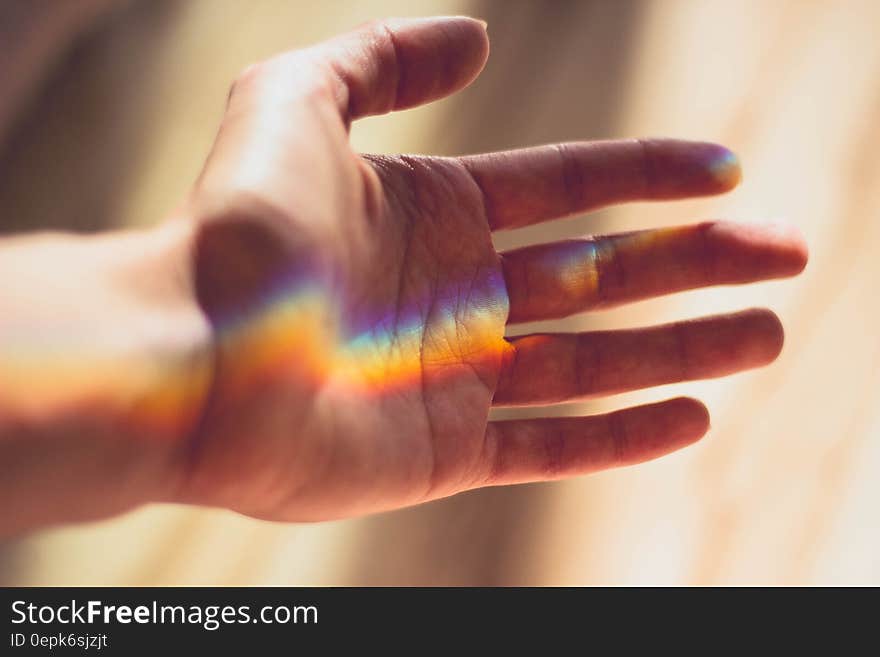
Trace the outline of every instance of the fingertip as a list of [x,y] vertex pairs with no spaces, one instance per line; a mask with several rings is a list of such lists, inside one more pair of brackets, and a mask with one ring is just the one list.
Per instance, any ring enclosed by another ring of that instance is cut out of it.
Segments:
[[703,145],[707,152],[707,168],[717,192],[721,193],[729,191],[737,187],[742,179],[742,170],[738,156],[732,151],[723,146],[716,144],[707,143]]
[[748,282],[756,280],[796,276],[805,269],[808,259],[808,247],[800,231],[789,225],[778,223],[744,223],[724,221],[716,221],[709,226],[708,238],[712,240],[716,255],[716,271],[720,280],[731,283]]
[[711,142],[688,142],[680,141],[675,143],[682,151],[682,156],[692,161],[698,168],[700,175],[698,183],[702,185],[702,194],[720,194],[736,188],[742,180],[742,171],[739,158],[733,151],[722,145]]
[[779,277],[795,276],[805,269],[808,259],[808,246],[800,230],[793,225],[781,222],[766,222],[759,225],[746,225],[746,230],[751,230],[751,240],[764,250],[775,275]]
[[809,257],[809,248],[805,238],[800,230],[793,226],[787,225],[783,227],[787,238],[785,252],[789,275],[797,275],[804,271],[808,263]]
[[461,53],[461,60],[465,69],[469,65],[472,71],[471,76],[465,84],[469,84],[483,69],[489,56],[490,46],[490,40],[488,34],[488,23],[484,20],[467,16],[455,16],[450,19],[462,33],[456,40],[460,42],[465,51]]
[[675,429],[676,437],[683,445],[693,443],[705,436],[709,429],[711,424],[709,411],[705,404],[699,400],[689,397],[676,397],[665,402],[670,408],[675,420]]
[[740,183],[742,175],[739,159],[730,149],[715,143],[664,138],[656,139],[643,139],[637,140],[644,151],[653,198],[670,199],[720,194],[732,190]]
[[749,333],[752,337],[749,346],[751,350],[751,362],[757,366],[766,365],[776,360],[781,353],[784,345],[785,335],[783,324],[775,312],[765,308],[755,308],[744,312],[743,315],[747,317],[750,322],[750,329]]
[[470,51],[464,55],[463,61],[470,64],[472,74],[465,84],[472,82],[484,68],[489,56],[490,48],[490,40],[488,34],[488,24],[486,20],[464,16],[457,17],[463,31],[462,39]]
[[[691,445],[703,437],[708,431],[710,423],[709,413],[704,403],[689,397],[679,397],[622,411],[627,419],[627,452],[620,460],[620,464],[629,464],[643,462],[657,458]],[[618,437],[618,450],[620,441]]]

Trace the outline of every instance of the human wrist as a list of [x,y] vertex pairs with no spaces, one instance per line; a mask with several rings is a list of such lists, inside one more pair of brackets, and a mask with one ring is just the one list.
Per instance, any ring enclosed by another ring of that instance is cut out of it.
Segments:
[[18,282],[14,291],[0,295],[0,315],[16,319],[0,323],[0,450],[2,457],[0,528],[8,534],[48,523],[104,517],[146,502],[173,500],[185,467],[187,444],[199,418],[211,376],[211,336],[190,288],[188,227],[182,221],[146,231],[130,231],[90,237],[55,234],[0,241],[6,278]]

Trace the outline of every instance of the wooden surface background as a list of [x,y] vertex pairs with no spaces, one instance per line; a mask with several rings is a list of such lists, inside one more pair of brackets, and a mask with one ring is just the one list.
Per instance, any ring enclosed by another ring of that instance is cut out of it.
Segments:
[[315,525],[278,525],[223,512],[155,506],[104,523],[49,530],[0,547],[0,581],[5,584],[563,584],[880,583],[880,339],[880,38],[880,1],[734,0],[576,1],[401,0],[335,1],[207,0],[104,3],[111,6],[85,35],[16,74],[42,81],[29,86],[0,154],[0,225],[5,232],[51,226],[86,230],[157,222],[176,204],[196,175],[215,131],[230,80],[242,66],[272,53],[326,37],[373,17],[466,12],[488,20],[493,53],[484,76],[468,91],[431,107],[363,122],[354,129],[354,142],[363,151],[457,153],[506,148],[557,140],[627,136],[675,136],[721,141],[740,153],[746,177],[740,189],[720,199],[621,208],[500,236],[499,247],[606,230],[624,230],[720,217],[748,221],[779,219],[800,225],[811,247],[811,264],[799,280],[689,293],[553,325],[565,329],[640,325],[764,304],[779,312],[788,332],[782,359],[768,369],[718,381],[680,385],[559,409],[563,413],[583,413],[686,393],[707,401],[714,427],[703,443],[661,461],[560,483],[483,490],[408,510],[368,518]]

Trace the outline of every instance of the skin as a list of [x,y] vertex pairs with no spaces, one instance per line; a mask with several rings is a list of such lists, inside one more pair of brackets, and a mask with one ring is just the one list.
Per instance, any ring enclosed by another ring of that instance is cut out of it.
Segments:
[[780,353],[784,333],[776,316],[764,309],[636,330],[504,337],[507,322],[556,318],[701,286],[744,283],[799,274],[806,264],[806,247],[792,230],[720,222],[541,245],[499,255],[492,246],[490,233],[633,200],[673,199],[720,193],[735,187],[741,174],[733,154],[714,144],[662,140],[574,143],[459,158],[359,155],[348,145],[348,126],[359,118],[420,105],[453,93],[473,81],[488,57],[488,37],[481,21],[458,17],[374,22],[345,36],[251,66],[235,81],[213,149],[193,190],[171,219],[152,230],[81,238],[58,234],[2,240],[0,275],[21,284],[0,294],[0,520],[8,534],[52,523],[103,517],[155,500],[224,507],[262,518],[300,522],[345,517],[421,503],[477,487],[562,478],[655,458],[698,440],[710,426],[706,408],[696,400],[679,398],[599,416],[488,422],[491,406],[555,403],[674,382],[725,375],[771,362]]

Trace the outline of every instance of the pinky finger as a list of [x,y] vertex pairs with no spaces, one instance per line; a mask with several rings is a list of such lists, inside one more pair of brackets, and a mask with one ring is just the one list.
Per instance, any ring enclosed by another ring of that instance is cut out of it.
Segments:
[[701,402],[688,398],[676,398],[662,402],[635,407],[602,415],[582,417],[547,418],[490,422],[487,428],[476,487],[558,479],[651,460],[691,444],[703,436],[709,428],[709,413]]

